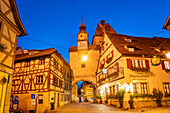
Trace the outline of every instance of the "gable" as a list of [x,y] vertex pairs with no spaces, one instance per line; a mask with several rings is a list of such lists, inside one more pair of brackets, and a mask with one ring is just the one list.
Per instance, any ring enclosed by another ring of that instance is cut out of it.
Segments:
[[13,25],[19,29],[20,32],[21,30],[20,36],[27,35],[27,34],[24,27],[23,26],[23,25],[20,19],[18,11],[15,0],[0,0],[0,11],[2,12],[0,12],[6,19],[7,17],[7,22],[9,19],[10,23],[11,21]]

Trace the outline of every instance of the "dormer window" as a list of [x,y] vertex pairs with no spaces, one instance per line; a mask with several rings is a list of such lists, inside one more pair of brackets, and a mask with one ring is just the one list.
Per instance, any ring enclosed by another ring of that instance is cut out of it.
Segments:
[[128,50],[130,52],[134,52],[136,50],[133,48],[129,47]]
[[35,53],[33,52],[29,52],[29,55],[33,55]]
[[126,38],[124,39],[128,42],[132,42],[132,39],[128,39]]

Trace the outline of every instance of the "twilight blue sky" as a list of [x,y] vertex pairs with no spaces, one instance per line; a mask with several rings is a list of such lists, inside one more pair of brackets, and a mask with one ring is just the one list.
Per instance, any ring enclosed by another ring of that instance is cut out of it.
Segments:
[[[170,0],[16,0],[20,16],[24,26],[28,34],[26,37],[33,39],[38,40],[66,48],[66,49],[55,47],[68,62],[69,60],[69,55],[68,50],[70,46],[77,46],[77,35],[79,31],[79,26],[81,23],[81,15],[84,19],[84,23],[87,28],[86,30],[89,34],[89,39],[90,45],[98,23],[103,19],[113,27],[117,33],[126,35],[144,37],[152,37],[149,35],[162,31],[166,31],[164,32],[153,36],[164,37],[170,38],[170,31],[162,30],[162,28],[167,18],[170,13],[170,9],[169,4],[170,4]],[[23,37],[19,37],[18,42],[18,46],[20,46],[24,49],[44,49],[54,47],[52,46],[32,41],[27,39]]]

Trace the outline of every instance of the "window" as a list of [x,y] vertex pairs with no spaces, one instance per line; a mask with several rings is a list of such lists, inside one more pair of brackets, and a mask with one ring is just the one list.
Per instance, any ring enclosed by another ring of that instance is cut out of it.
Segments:
[[81,66],[83,68],[87,67],[86,66],[85,63],[82,63]]
[[40,59],[39,64],[44,64],[45,63],[45,59]]
[[132,42],[132,39],[126,39],[126,38],[124,39],[128,42]]
[[43,94],[39,94],[38,96],[39,98],[39,102],[38,100],[39,104],[43,104]]
[[134,52],[136,50],[133,48],[128,48],[129,53],[130,52]]
[[138,60],[139,68],[146,68],[145,61],[146,60]]
[[127,68],[145,68],[150,69],[149,62],[149,60],[144,60],[138,59],[140,60],[134,59],[127,59]]
[[134,94],[139,93],[139,84],[137,83],[133,83],[133,92]]
[[66,95],[64,95],[64,101],[66,101]]
[[163,83],[164,90],[165,94],[169,93],[169,83]]
[[15,84],[15,80],[12,81],[12,86],[16,85]]
[[112,87],[109,87],[110,93],[111,95],[112,93]]
[[147,89],[147,83],[141,83],[141,93],[143,94],[147,94],[148,92],[147,91],[148,87]]
[[113,86],[113,94],[115,94],[115,86]]
[[38,84],[42,84],[43,82],[43,75],[39,75],[41,76],[37,76],[37,82]]
[[170,65],[169,61],[164,61],[165,67],[165,69],[170,69]]
[[28,67],[30,66],[30,62],[28,60],[26,63],[25,61],[25,66]]
[[59,80],[59,87],[62,87],[62,82],[63,81]]

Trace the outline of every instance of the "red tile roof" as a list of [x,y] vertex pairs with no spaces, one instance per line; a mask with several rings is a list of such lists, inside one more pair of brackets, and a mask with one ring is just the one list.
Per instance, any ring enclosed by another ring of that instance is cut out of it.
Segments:
[[[33,55],[29,55],[29,53],[19,54],[21,55],[16,55],[15,60],[16,61],[20,60],[33,58],[42,56],[51,54],[55,52],[56,50],[53,48],[48,48],[50,49],[45,49],[40,51],[40,52],[32,54]],[[31,51],[33,50],[28,50]]]
[[104,32],[104,31],[117,34],[115,30],[107,23],[105,24],[98,24],[96,30],[94,37],[95,36],[103,36]]
[[170,30],[170,13],[162,29],[165,29]]
[[[170,51],[170,39],[168,38],[152,37],[154,38],[139,37],[135,37],[124,35],[119,34],[107,33],[107,34],[109,38],[113,44],[122,55],[139,56],[145,55],[145,57],[150,57],[154,55],[157,55],[161,57],[165,57],[165,54],[162,54],[163,51],[167,52]],[[132,47],[136,49],[134,52],[129,52],[125,47],[125,46],[128,47]],[[128,42],[124,39],[132,39],[132,42]],[[159,48],[160,52],[159,52],[154,49]]]

